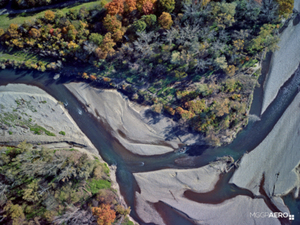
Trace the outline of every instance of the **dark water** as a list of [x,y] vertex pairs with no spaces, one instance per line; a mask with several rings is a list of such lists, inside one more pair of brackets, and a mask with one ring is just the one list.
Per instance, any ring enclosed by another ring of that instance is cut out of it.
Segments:
[[[103,159],[109,164],[117,164],[117,180],[120,185],[122,194],[128,204],[132,209],[131,216],[141,224],[144,224],[137,214],[134,207],[134,194],[138,187],[132,174],[134,172],[141,172],[152,171],[167,168],[187,168],[204,166],[218,157],[226,155],[230,155],[235,159],[239,159],[247,151],[253,150],[268,134],[272,129],[282,114],[292,101],[298,92],[298,86],[300,83],[300,72],[298,71],[284,84],[276,98],[261,117],[261,121],[250,121],[248,125],[237,137],[233,143],[225,147],[203,150],[203,153],[199,156],[188,159],[187,163],[178,163],[178,160],[185,155],[178,153],[170,153],[159,156],[140,156],[132,154],[121,145],[110,135],[110,131],[106,125],[101,123],[88,113],[85,112],[85,107],[79,103],[75,98],[62,84],[73,81],[68,78],[61,78],[56,81],[52,79],[54,74],[23,71],[4,70],[0,72],[0,85],[4,85],[8,83],[23,83],[37,86],[41,88],[58,100],[64,102],[70,114],[81,129],[91,141],[98,150]],[[205,197],[207,203],[214,204],[233,197],[232,192],[238,195],[251,195],[251,194],[236,187],[225,188],[231,175],[230,174],[219,180],[217,187],[219,195],[212,198]],[[178,225],[193,224],[185,215],[180,213],[163,203],[155,204],[167,224]],[[258,103],[253,106],[251,112],[258,112],[261,105]],[[293,204],[300,205],[293,200],[286,199],[294,209]],[[261,93],[256,93],[255,98],[262,98]],[[83,112],[80,115],[79,110]]]

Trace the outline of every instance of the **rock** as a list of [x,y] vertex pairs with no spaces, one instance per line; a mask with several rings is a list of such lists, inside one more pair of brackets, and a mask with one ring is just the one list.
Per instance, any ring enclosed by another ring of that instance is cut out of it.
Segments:
[[60,78],[60,74],[56,74],[53,78],[55,80],[59,79]]

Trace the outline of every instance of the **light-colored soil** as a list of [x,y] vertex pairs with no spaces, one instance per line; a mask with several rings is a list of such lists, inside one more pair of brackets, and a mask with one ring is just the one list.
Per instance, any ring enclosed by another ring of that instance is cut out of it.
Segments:
[[[189,135],[177,136],[171,132],[168,132],[178,125],[169,118],[159,115],[155,117],[147,114],[149,107],[143,107],[129,101],[128,98],[115,90],[104,90],[94,88],[84,83],[70,83],[65,85],[77,98],[81,102],[86,105],[90,113],[106,124],[111,128],[112,135],[127,149],[135,154],[144,155],[157,155],[171,152],[179,148],[179,144],[183,142],[186,144],[194,143],[199,137],[196,135]],[[169,134],[171,135],[170,140],[166,140]]]
[[[97,150],[90,141],[79,128],[62,104],[59,104],[57,100],[39,88],[22,84],[10,84],[6,86],[0,86],[0,144],[16,144],[25,140],[30,143],[34,144],[38,148],[42,146],[50,148],[74,148],[96,156],[101,158]],[[30,129],[38,126],[43,129],[37,134]],[[65,135],[61,134],[63,130]],[[71,141],[75,146],[71,145]]]

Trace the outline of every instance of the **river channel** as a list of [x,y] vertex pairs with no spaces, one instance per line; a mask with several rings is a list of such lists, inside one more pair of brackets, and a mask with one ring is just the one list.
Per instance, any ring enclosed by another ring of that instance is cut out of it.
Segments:
[[[108,126],[100,122],[89,113],[85,111],[85,107],[65,88],[63,84],[76,81],[72,79],[62,77],[57,80],[53,80],[53,73],[30,72],[23,70],[2,70],[0,73],[0,85],[5,85],[9,83],[20,83],[37,86],[44,90],[58,100],[64,103],[67,110],[79,127],[98,150],[102,158],[110,165],[114,164],[117,165],[117,180],[121,188],[121,192],[129,206],[131,206],[131,215],[135,220],[141,224],[145,224],[138,216],[135,209],[135,192],[139,189],[132,173],[152,171],[168,168],[174,168],[181,169],[201,167],[221,156],[230,155],[236,160],[240,159],[246,152],[250,152],[264,140],[299,91],[298,87],[300,84],[300,70],[299,67],[292,77],[283,85],[274,101],[272,102],[263,115],[260,115],[262,94],[260,87],[256,89],[254,95],[254,102],[251,109],[252,117],[257,119],[250,119],[246,128],[238,134],[236,139],[228,146],[216,148],[209,148],[205,150],[196,152],[196,156],[192,157],[185,153],[170,153],[158,156],[141,156],[133,154],[127,150],[115,139],[111,135]],[[251,192],[236,187],[232,188],[228,182],[234,171],[226,175],[221,177],[214,190],[206,195],[195,196],[195,201],[210,204],[217,204],[238,195],[245,195],[253,197]],[[164,219],[166,224],[175,225],[184,225],[195,224],[187,216],[168,206],[161,202],[154,205]],[[289,195],[283,199],[293,214],[299,213],[300,205],[300,201]],[[181,157],[188,157],[192,163],[177,163]],[[192,146],[193,152],[202,146]],[[193,198],[193,194],[189,193],[186,197]],[[295,220],[293,224],[299,224],[300,221]],[[265,79],[261,79],[261,83]]]

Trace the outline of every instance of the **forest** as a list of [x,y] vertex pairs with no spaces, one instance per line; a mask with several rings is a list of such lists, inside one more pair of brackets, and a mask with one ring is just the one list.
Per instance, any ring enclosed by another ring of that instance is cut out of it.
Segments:
[[[71,8],[66,12],[62,10],[47,10],[33,21],[26,21],[21,24],[10,24],[7,29],[0,29],[1,41],[7,52],[18,51],[34,53],[40,57],[39,62],[25,61],[1,60],[1,67],[28,68],[42,71],[51,70],[59,70],[75,61],[80,66],[75,69],[75,75],[92,82],[97,82],[109,88],[118,88],[133,100],[143,104],[151,105],[154,112],[167,114],[184,125],[188,125],[193,131],[203,133],[210,145],[219,145],[230,142],[236,133],[247,124],[247,115],[251,102],[251,97],[260,73],[260,65],[267,52],[276,50],[279,39],[278,35],[284,21],[292,15],[293,0],[233,0],[221,1],[199,0],[114,0],[112,1],[100,1],[97,7],[89,8],[84,6],[78,9]],[[44,58],[58,60],[59,63],[45,61]]]
[[124,225],[134,225],[127,216],[130,212],[130,208],[125,208],[120,202],[120,200],[115,190],[111,188],[111,181],[109,175],[109,169],[107,164],[100,162],[96,156],[93,160],[85,154],[75,149],[57,150],[51,150],[46,148],[36,149],[30,144],[23,142],[16,147],[0,147],[0,224],[22,225],[49,224],[90,224],[109,225],[115,222]]

